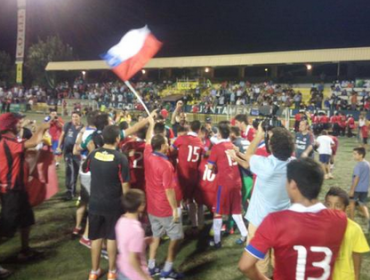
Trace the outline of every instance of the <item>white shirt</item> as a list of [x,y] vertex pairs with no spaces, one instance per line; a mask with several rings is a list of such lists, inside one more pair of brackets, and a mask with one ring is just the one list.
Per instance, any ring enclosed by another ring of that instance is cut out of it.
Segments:
[[333,155],[332,154],[332,148],[331,146],[335,144],[331,137],[327,135],[320,135],[316,140],[316,141],[319,145],[318,150],[319,154]]

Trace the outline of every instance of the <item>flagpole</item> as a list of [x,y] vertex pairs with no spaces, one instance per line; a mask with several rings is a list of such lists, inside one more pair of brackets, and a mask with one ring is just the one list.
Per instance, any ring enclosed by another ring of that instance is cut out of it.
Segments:
[[139,101],[140,101],[148,115],[149,117],[150,113],[148,109],[143,101],[139,95],[132,86],[129,82],[130,81],[124,81],[125,83],[128,87],[135,95]]

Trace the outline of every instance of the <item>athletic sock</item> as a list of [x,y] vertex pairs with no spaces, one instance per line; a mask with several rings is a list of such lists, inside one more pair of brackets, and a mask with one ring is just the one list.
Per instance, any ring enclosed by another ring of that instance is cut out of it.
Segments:
[[116,268],[115,270],[109,270],[109,273],[116,273],[117,272]]
[[156,263],[155,259],[149,259],[148,261],[148,265],[149,269],[154,269],[156,264]]
[[188,204],[189,214],[189,219],[190,217],[192,227],[197,227],[197,222],[196,211],[196,207],[195,203],[192,202]]
[[90,273],[93,274],[98,275],[100,271],[100,269],[99,269],[95,271],[93,270],[92,269]]
[[215,244],[218,244],[221,240],[221,234],[222,222],[222,218],[215,218],[217,219],[213,219],[213,226],[214,236],[214,240]]
[[247,237],[248,233],[248,232],[245,225],[241,214],[233,214],[232,217],[236,223],[238,228],[240,232],[242,237],[245,238]]
[[204,225],[204,210],[203,205],[198,205],[198,225],[201,229]]
[[171,271],[173,266],[173,262],[168,262],[166,261],[163,269],[166,273],[167,272]]

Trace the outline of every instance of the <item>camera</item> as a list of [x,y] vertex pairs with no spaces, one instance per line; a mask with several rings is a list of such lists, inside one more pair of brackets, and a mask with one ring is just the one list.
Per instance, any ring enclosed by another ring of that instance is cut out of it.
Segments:
[[274,104],[271,111],[271,114],[269,114],[259,113],[259,117],[254,120],[253,122],[253,126],[256,130],[261,122],[262,124],[262,126],[265,132],[269,131],[270,130],[275,127],[282,127],[282,122],[278,119],[277,114],[279,107],[278,105]]
[[261,122],[263,127],[264,131],[268,131],[274,128],[275,127],[282,127],[282,123],[281,122],[277,117],[276,115],[268,115],[266,116],[261,114],[259,118],[256,118],[253,122],[253,126],[256,130]]

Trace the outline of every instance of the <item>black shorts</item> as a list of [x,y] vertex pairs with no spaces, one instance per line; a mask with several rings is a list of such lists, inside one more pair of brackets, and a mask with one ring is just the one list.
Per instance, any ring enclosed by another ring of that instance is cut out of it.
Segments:
[[90,240],[102,239],[115,240],[116,240],[115,231],[115,226],[117,222],[121,215],[120,214],[106,215],[95,214],[89,213],[88,220],[89,218],[89,231],[88,236]]
[[11,191],[4,194],[0,194],[2,208],[0,218],[0,236],[8,237],[12,237],[14,235],[18,228],[27,228],[33,225],[35,222],[34,214],[29,202],[27,192],[23,191]]
[[366,137],[367,138],[363,138],[363,144],[368,144],[368,138]]

